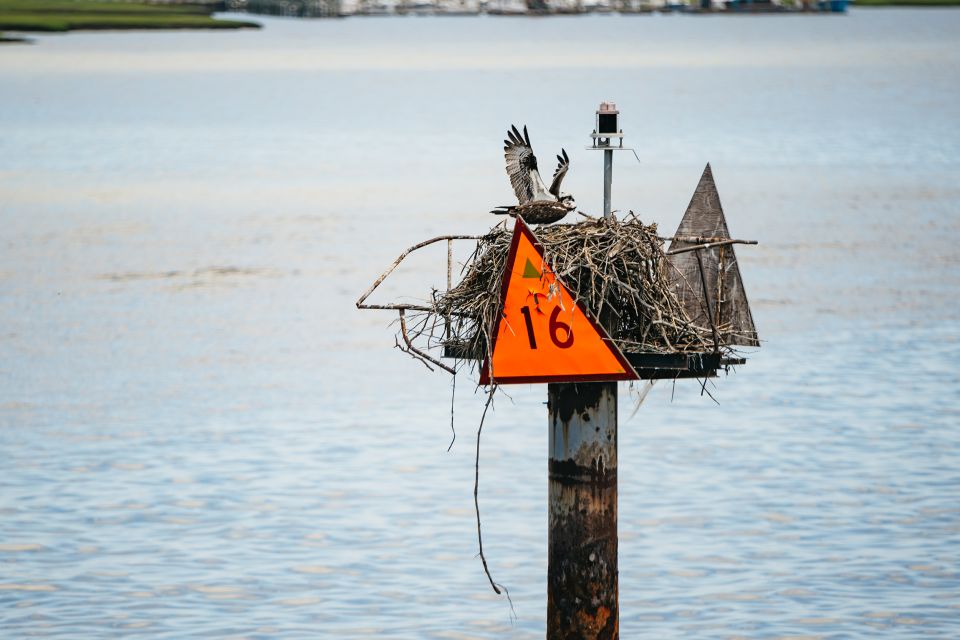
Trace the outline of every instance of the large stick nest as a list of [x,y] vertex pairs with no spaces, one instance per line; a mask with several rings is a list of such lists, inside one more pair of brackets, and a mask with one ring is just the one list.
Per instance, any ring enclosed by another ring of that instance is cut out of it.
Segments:
[[[544,249],[545,260],[580,303],[612,330],[611,337],[624,352],[671,353],[713,349],[710,328],[694,326],[671,288],[671,269],[655,224],[645,225],[632,212],[622,221],[611,219],[590,219],[573,224],[545,225],[534,230]],[[465,275],[457,286],[446,292],[435,292],[432,312],[418,324],[421,336],[447,319],[447,328],[443,342],[456,348],[461,357],[483,360],[492,341],[500,306],[501,283],[513,233],[507,225],[499,225],[478,242],[476,250],[464,267]]]

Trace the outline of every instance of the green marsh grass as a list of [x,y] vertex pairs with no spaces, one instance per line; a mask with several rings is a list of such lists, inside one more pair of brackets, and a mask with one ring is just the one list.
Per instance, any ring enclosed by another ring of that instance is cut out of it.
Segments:
[[0,30],[7,31],[61,32],[72,30],[115,29],[227,29],[260,27],[256,23],[243,21],[217,19],[213,17],[211,7],[200,4],[178,4],[154,5],[131,2],[114,2],[107,0],[0,0]]

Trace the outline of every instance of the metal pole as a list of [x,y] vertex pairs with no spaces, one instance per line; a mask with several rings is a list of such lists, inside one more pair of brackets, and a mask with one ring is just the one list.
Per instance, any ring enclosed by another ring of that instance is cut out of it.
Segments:
[[617,382],[595,382],[590,383],[556,383],[548,385],[549,439],[549,504],[547,640],[619,639],[617,504]]
[[613,149],[606,149],[604,153],[604,218],[610,218],[612,214],[611,200],[612,182],[613,154]]
[[[582,383],[553,383],[548,385],[549,445],[547,640],[619,640],[617,434],[617,382],[586,382]],[[611,194],[612,186],[613,148],[604,150],[604,219],[612,216]],[[617,113],[613,104],[601,103],[594,135],[602,130],[600,119],[601,111]],[[610,331],[613,318],[601,316],[600,322]],[[600,146],[610,146],[609,138]]]

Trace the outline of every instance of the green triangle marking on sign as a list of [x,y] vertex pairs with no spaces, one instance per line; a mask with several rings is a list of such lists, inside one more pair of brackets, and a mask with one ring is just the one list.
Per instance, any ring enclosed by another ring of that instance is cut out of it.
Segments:
[[526,279],[529,278],[539,279],[541,275],[532,263],[528,258],[526,261],[522,275],[522,278]]

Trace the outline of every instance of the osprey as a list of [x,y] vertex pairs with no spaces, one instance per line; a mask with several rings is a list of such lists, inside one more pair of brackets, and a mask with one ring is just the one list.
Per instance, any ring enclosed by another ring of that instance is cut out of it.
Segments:
[[526,126],[524,127],[522,137],[515,125],[508,132],[508,139],[504,141],[504,152],[507,173],[520,205],[498,207],[491,212],[497,214],[520,215],[527,223],[551,223],[559,220],[577,208],[572,196],[560,192],[560,185],[569,168],[569,159],[565,151],[561,149],[562,155],[557,155],[558,163],[550,188],[546,188],[538,171],[537,160],[532,150]]

